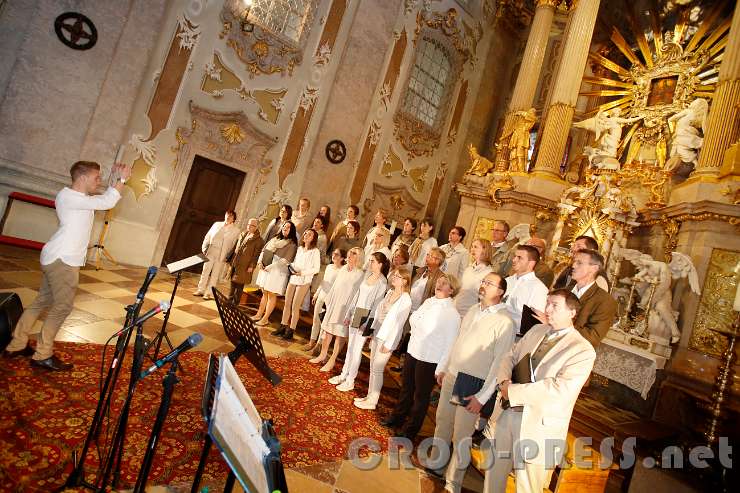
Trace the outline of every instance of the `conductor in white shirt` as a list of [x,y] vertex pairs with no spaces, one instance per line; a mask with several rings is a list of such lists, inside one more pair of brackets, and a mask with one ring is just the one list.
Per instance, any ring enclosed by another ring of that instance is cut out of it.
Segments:
[[[509,474],[514,467],[516,491],[520,493],[541,492],[549,472],[562,461],[570,419],[576,400],[594,365],[596,354],[592,346],[572,325],[580,305],[576,296],[568,290],[560,289],[549,294],[545,311],[547,324],[535,325],[511,350],[503,359],[493,379],[499,390],[497,402],[490,423],[495,423],[493,434],[493,466],[485,472],[484,492],[504,492]],[[513,369],[523,358],[529,358],[531,370],[531,383],[511,383]]]
[[[79,278],[79,268],[85,265],[87,249],[96,210],[106,210],[114,207],[121,197],[120,193],[126,180],[130,175],[130,169],[122,164],[113,165],[110,178],[118,177],[102,195],[95,195],[101,183],[100,164],[88,161],[78,161],[70,169],[72,185],[61,190],[55,198],[56,211],[59,221],[59,228],[42,249],[40,257],[41,268],[43,275],[38,296],[24,312],[17,324],[13,338],[4,353],[4,357],[33,356],[31,363],[34,367],[57,371],[72,369],[72,364],[63,362],[53,354],[53,343],[58,330],[71,311]],[[35,352],[28,343],[33,326],[42,311],[49,308],[37,341]]]
[[520,245],[516,249],[512,258],[512,269],[514,274],[506,278],[507,290],[504,299],[512,316],[517,334],[521,335],[520,329],[524,304],[535,310],[540,312],[544,311],[547,300],[548,288],[536,277],[534,270],[540,258],[538,250],[534,246]]

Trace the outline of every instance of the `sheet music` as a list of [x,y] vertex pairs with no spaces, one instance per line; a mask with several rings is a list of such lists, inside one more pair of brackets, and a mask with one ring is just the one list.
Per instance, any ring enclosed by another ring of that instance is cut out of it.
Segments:
[[202,254],[198,254],[193,256],[171,263],[166,266],[170,274],[176,273],[176,272],[207,261],[208,259]]
[[261,418],[228,358],[221,355],[219,374],[210,423],[209,432],[242,485],[248,491],[269,492],[264,460],[269,450],[261,434]]

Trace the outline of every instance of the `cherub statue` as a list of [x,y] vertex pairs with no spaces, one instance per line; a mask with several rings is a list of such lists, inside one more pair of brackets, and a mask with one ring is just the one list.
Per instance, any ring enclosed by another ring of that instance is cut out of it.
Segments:
[[574,127],[584,129],[595,133],[596,147],[585,146],[584,150],[584,154],[588,157],[590,166],[602,169],[619,169],[619,163],[616,158],[621,138],[623,125],[639,121],[643,117],[624,118],[620,117],[621,110],[617,108],[610,111],[600,111],[593,117],[573,124]]
[[483,156],[479,154],[476,147],[469,143],[468,148],[468,152],[471,159],[471,165],[465,174],[474,175],[483,177],[491,171],[493,167],[493,163]]
[[705,135],[707,121],[708,109],[708,103],[706,99],[701,98],[697,98],[685,109],[671,116],[668,120],[669,125],[675,122],[675,129],[670,151],[670,159],[666,162],[665,169],[671,171],[684,162],[696,165],[697,163],[698,152],[703,144],[703,138],[699,134],[699,127]]
[[[640,296],[639,306],[648,312],[647,330],[649,338],[663,344],[676,343],[680,338],[677,322],[677,314],[672,307],[672,294],[671,280],[688,277],[690,288],[695,294],[700,294],[697,272],[691,260],[687,255],[677,252],[672,252],[672,259],[670,264],[654,260],[650,255],[631,249],[621,249],[620,253],[623,258],[629,261],[637,268],[637,272],[631,280]],[[654,284],[654,290],[651,296],[651,288]]]
[[525,172],[530,144],[530,131],[536,121],[536,113],[534,107],[526,111],[518,111],[514,113],[514,119],[513,128],[509,142],[509,170],[517,172]]

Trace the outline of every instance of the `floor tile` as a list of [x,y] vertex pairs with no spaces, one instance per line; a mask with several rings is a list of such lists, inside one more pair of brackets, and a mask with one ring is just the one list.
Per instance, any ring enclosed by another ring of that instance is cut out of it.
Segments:
[[130,279],[115,273],[109,270],[101,270],[97,271],[93,270],[84,271],[85,275],[93,278],[98,280],[102,282],[107,282],[126,281]]
[[0,292],[13,292],[19,295],[21,299],[22,304],[24,308],[29,306],[33,302],[39,292],[30,288],[22,287],[17,288],[4,288],[0,289]]
[[419,483],[419,471],[415,469],[390,469],[388,458],[383,456],[378,466],[371,470],[362,470],[356,467],[349,461],[344,461],[338,475],[335,487],[351,492],[374,493],[403,493],[418,492],[420,488]]
[[[181,327],[189,327],[206,321],[206,320],[194,315],[192,315],[177,308],[171,308],[169,316],[168,321],[177,325]],[[155,318],[162,320],[164,319],[164,314],[160,313],[155,316]]]
[[2,277],[7,281],[15,283],[20,286],[34,289],[38,289],[40,286],[43,274],[39,271],[37,272],[23,271],[17,272],[3,272]]
[[129,290],[118,288],[113,288],[113,289],[101,291],[97,291],[93,294],[96,294],[102,298],[110,299],[128,296],[134,297],[136,293],[133,293]]
[[[171,289],[167,290],[163,290],[150,291],[144,296],[147,298],[158,302],[162,300],[169,301],[171,297]],[[192,301],[187,300],[181,297],[176,295],[173,301],[173,307],[179,307],[185,305],[191,305]]]
[[108,283],[102,282],[93,282],[89,283],[82,283],[78,284],[78,289],[86,292],[95,293],[117,289],[114,285]]
[[[180,344],[198,330],[189,329],[185,329],[181,329],[171,332],[168,331],[169,338],[173,345],[176,346]],[[196,346],[198,351],[211,352],[223,345],[223,341],[212,338],[207,336],[203,336],[203,340]]]
[[[179,309],[186,312],[200,317],[207,320],[217,319],[220,320],[219,315],[217,310],[202,306],[199,304],[195,304],[189,303],[184,306],[180,304]],[[178,306],[177,304],[174,306]]]
[[86,341],[99,344],[104,344],[109,338],[113,334],[122,328],[120,324],[110,320],[103,320],[90,324],[66,328],[65,331]]
[[290,470],[286,470],[286,481],[288,486],[288,490],[292,492],[301,492],[332,493],[333,489],[331,485],[319,481],[303,474]]
[[81,302],[75,301],[75,306],[80,309],[93,314],[103,319],[111,319],[125,316],[125,305],[117,301],[105,299],[101,299],[99,300],[85,301]]

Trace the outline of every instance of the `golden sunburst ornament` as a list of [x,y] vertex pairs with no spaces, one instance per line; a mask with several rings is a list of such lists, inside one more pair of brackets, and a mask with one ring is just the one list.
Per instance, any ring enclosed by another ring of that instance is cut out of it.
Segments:
[[[617,28],[613,27],[610,39],[619,54],[606,47],[598,52],[590,52],[589,57],[595,65],[594,75],[584,77],[583,81],[591,85],[591,90],[582,91],[580,95],[606,98],[604,102],[584,116],[588,118],[600,112],[617,111],[625,118],[641,118],[631,124],[619,146],[617,158],[628,164],[643,159],[655,162],[662,168],[666,158],[666,147],[673,134],[667,119],[685,109],[699,97],[711,101],[718,78],[719,65],[723,56],[732,15],[725,17],[730,1],[715,2],[704,2],[709,8],[705,9],[696,4],[687,6],[669,16],[664,14],[664,21],[656,10],[640,12],[641,16],[625,1],[634,41],[631,45]],[[640,19],[648,19],[649,26],[643,27]]]
[[221,130],[222,137],[230,144],[238,144],[242,142],[246,136],[244,132],[241,128],[237,123],[231,123],[222,127]]

